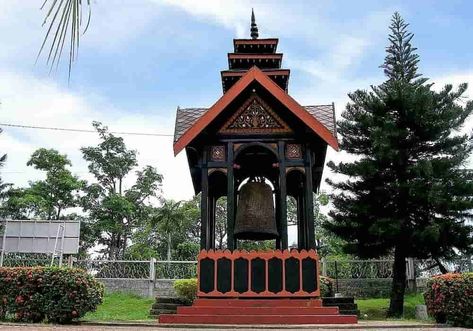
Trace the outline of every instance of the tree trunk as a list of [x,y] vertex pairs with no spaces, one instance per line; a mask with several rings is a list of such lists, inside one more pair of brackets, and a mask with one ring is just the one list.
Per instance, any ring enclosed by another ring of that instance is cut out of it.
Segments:
[[400,246],[395,246],[395,257],[393,267],[393,277],[391,293],[390,301],[390,305],[387,314],[388,317],[402,317],[403,313],[404,296],[405,292],[406,284],[406,258],[405,254],[403,250]]
[[436,259],[434,259],[438,266],[441,273],[444,274],[448,273],[449,271],[441,262],[437,257]]
[[167,260],[170,261],[171,259],[171,233],[168,233],[167,248]]

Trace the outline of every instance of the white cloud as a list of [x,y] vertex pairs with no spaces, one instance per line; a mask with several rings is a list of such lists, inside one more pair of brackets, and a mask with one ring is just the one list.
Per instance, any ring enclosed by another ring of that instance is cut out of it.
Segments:
[[[153,114],[132,114],[124,112],[114,105],[103,101],[94,104],[94,97],[76,94],[61,89],[53,83],[10,72],[0,72],[0,122],[71,128],[91,128],[92,120],[100,120],[113,131],[173,133],[174,119],[166,118]],[[7,182],[11,182],[21,186],[26,185],[27,181],[39,178],[41,173],[25,165],[33,150],[41,147],[54,148],[69,156],[73,164],[73,172],[86,179],[92,179],[87,170],[87,166],[79,150],[80,147],[98,144],[97,134],[19,129],[4,127],[4,131],[0,136],[0,152],[8,154],[8,161],[2,171],[2,178]],[[139,151],[138,160],[141,167],[148,164],[156,167],[164,176],[164,192],[166,197],[180,200],[190,198],[193,192],[184,152],[174,159],[172,148],[172,137],[125,136],[124,139],[128,147]],[[130,175],[129,184],[134,177]]]

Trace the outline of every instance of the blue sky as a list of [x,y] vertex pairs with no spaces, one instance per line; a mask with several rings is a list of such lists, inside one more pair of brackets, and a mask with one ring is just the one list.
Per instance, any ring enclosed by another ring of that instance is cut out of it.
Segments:
[[[303,104],[324,104],[334,101],[339,116],[347,100],[346,94],[356,89],[366,88],[383,80],[382,70],[377,67],[383,62],[390,18],[394,11],[399,11],[415,34],[413,41],[421,57],[420,71],[439,85],[446,83],[473,82],[473,1],[250,1],[92,0],[92,23],[81,41],[78,62],[74,65],[71,81],[68,85],[66,62],[50,76],[43,56],[35,66],[35,59],[46,29],[40,26],[45,12],[39,10],[42,0],[5,0],[0,2],[0,122],[88,129],[92,120],[101,120],[113,130],[173,133],[175,107],[210,106],[222,95],[219,71],[227,67],[226,53],[232,51],[232,38],[249,37],[250,8],[254,8],[261,37],[280,37],[279,50],[284,53],[283,67],[291,69],[289,93]],[[0,137],[0,150],[10,155],[2,174],[3,179],[23,186],[42,175],[26,166],[27,159],[37,147],[55,148],[69,155],[73,162],[73,171],[82,177],[90,179],[78,148],[97,143],[95,135],[4,128],[4,132]],[[176,199],[189,198],[193,193],[183,152],[176,159],[172,154],[171,138],[128,137],[124,139],[130,147],[138,149],[140,166],[151,164],[164,174],[164,195]],[[345,156],[331,152],[329,158],[337,160]]]

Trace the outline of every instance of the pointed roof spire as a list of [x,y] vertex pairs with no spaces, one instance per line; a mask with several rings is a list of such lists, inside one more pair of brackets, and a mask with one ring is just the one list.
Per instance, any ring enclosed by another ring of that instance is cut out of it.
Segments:
[[251,33],[251,35],[250,33],[252,39],[257,39],[259,35],[258,29],[257,25],[255,21],[255,17],[254,12],[252,7],[251,24],[251,30],[250,28]]

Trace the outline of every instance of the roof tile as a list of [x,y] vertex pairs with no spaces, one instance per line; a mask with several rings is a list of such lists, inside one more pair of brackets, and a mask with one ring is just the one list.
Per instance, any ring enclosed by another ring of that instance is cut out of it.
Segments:
[[[209,109],[207,108],[178,108],[176,115],[176,121],[174,137],[174,143],[178,141],[181,136]],[[308,112],[320,122],[335,136],[336,132],[336,127],[334,113],[334,109],[333,105],[313,105],[309,106],[303,106]]]

